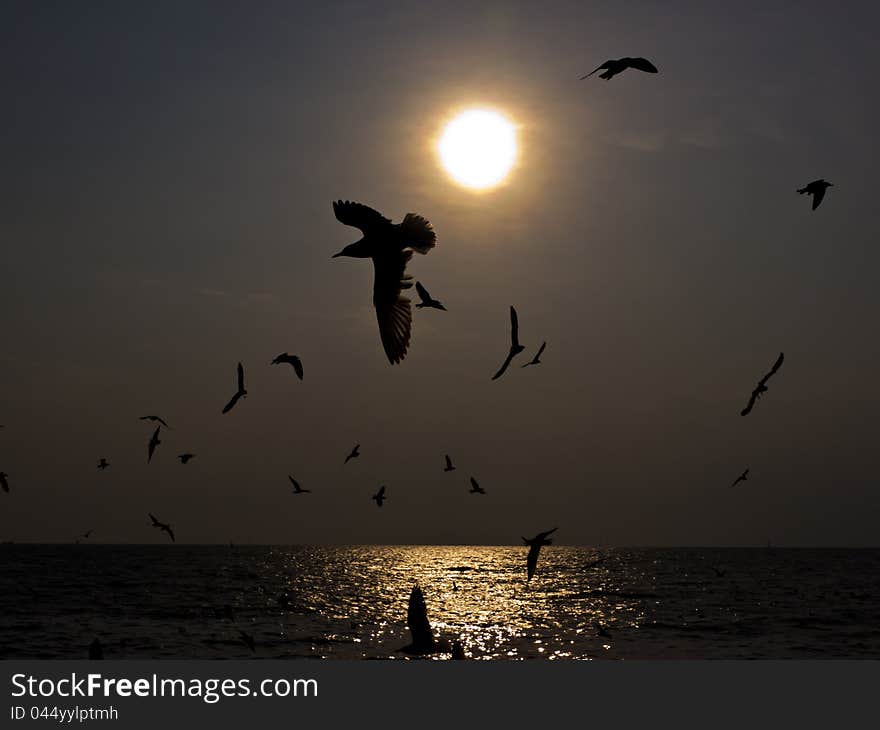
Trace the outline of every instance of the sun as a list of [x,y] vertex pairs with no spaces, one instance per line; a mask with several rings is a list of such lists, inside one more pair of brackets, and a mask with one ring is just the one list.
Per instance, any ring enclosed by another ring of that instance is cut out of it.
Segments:
[[507,177],[517,158],[517,146],[516,129],[513,123],[497,111],[486,109],[469,109],[460,113],[445,125],[437,145],[437,152],[442,166],[456,183],[473,190],[487,190],[495,187]]

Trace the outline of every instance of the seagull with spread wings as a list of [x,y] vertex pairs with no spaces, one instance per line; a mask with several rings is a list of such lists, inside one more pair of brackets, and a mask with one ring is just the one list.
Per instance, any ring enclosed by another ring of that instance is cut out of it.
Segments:
[[413,251],[426,255],[436,244],[436,235],[430,223],[419,215],[408,213],[400,224],[395,224],[375,210],[362,204],[348,201],[337,201],[332,204],[335,216],[341,223],[360,229],[363,234],[361,239],[349,245],[332,257],[372,258],[375,273],[373,298],[382,344],[389,361],[393,364],[401,362],[405,357],[410,340],[412,316],[409,298],[401,296],[401,291],[412,286],[411,277],[404,273]]
[[453,464],[449,455],[446,453],[445,458],[446,465],[444,469],[444,472],[454,471],[456,468]]
[[344,463],[347,464],[350,459],[359,457],[360,455],[359,451],[360,447],[358,443],[346,457]]
[[186,465],[191,459],[195,457],[195,454],[186,452],[188,453],[179,454],[178,459],[180,460],[181,464]]
[[819,179],[811,182],[804,187],[796,191],[800,194],[807,194],[812,196],[812,210],[816,210],[824,198],[828,187],[834,186],[823,179]]
[[174,534],[170,525],[165,523],[160,522],[152,513],[148,513],[149,517],[151,518],[152,522],[151,526],[156,528],[167,533],[172,541],[172,542],[176,542]]
[[735,487],[738,483],[742,482],[747,481],[749,472],[748,467],[742,474],[738,476],[735,480],[730,486]]
[[511,345],[507,357],[498,371],[493,375],[492,380],[496,380],[505,372],[513,358],[520,353],[524,351],[524,347],[520,345],[518,338],[518,317],[516,311],[513,306],[510,306],[511,332]]
[[421,301],[416,306],[416,308],[423,308],[425,307],[434,308],[446,311],[445,306],[438,300],[433,299],[430,294],[422,284],[418,281],[415,282],[416,289]]
[[469,491],[470,494],[486,494],[485,490],[478,483],[474,477],[470,477],[471,488]]
[[382,507],[383,503],[387,498],[385,494],[386,487],[382,486],[375,495],[370,498],[376,502],[378,507]]
[[536,570],[537,562],[541,547],[545,545],[552,545],[552,540],[547,537],[559,528],[554,528],[548,531],[540,533],[533,538],[529,539],[522,537],[523,543],[530,547],[527,557],[527,581],[531,580]]
[[285,352],[272,359],[271,364],[290,364],[293,368],[298,378],[302,381],[304,372],[301,360],[298,356],[292,356]]
[[541,363],[540,358],[543,352],[546,347],[547,341],[543,342],[538,351],[532,360],[522,366],[523,368],[532,365],[536,365]]
[[308,493],[312,491],[308,489],[303,489],[297,481],[292,476],[288,475],[289,480],[293,487],[293,493],[295,494]]
[[235,406],[239,399],[248,395],[244,385],[244,373],[242,363],[239,361],[237,368],[237,390],[229,402],[223,407],[222,412],[223,414],[227,413]]
[[98,469],[103,471],[104,470],[110,465],[105,458],[102,457],[99,462],[97,466]]
[[741,412],[742,417],[748,415],[752,410],[757,401],[768,389],[766,384],[769,379],[778,371],[782,364],[784,359],[784,354],[781,352],[770,371],[759,381],[756,387],[752,392],[747,405]]
[[649,73],[658,73],[656,66],[646,59],[641,57],[633,58],[629,57],[625,57],[620,59],[609,59],[591,72],[581,77],[581,81],[601,70],[604,70],[599,77],[607,81],[629,68]]
[[148,443],[148,464],[151,460],[155,449],[161,442],[159,438],[159,434],[161,429],[161,425],[157,426]]

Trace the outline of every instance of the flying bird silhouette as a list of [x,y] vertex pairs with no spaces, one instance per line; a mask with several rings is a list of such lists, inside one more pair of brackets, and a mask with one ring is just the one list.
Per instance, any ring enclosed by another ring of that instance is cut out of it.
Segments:
[[749,472],[748,467],[742,474],[738,476],[735,480],[730,486],[735,487],[738,483],[742,482],[747,481]]
[[183,465],[187,464],[191,459],[195,457],[195,454],[191,453],[184,453],[179,455],[178,454],[178,458]]
[[4,492],[9,493],[10,491],[8,480],[8,474],[4,472],[0,472],[0,488],[2,488]]
[[469,491],[470,494],[486,494],[485,489],[481,488],[477,481],[472,477],[470,477],[471,488]]
[[244,386],[244,373],[242,363],[239,361],[237,368],[237,390],[231,399],[222,410],[223,414],[227,413],[235,406],[239,399],[247,395],[247,391]]
[[540,358],[543,352],[546,347],[546,341],[542,343],[542,344],[538,351],[532,360],[522,366],[523,368],[532,365],[536,365],[541,363]]
[[106,459],[102,457],[99,461],[97,468],[102,471],[107,468],[110,464],[106,460]]
[[347,456],[344,462],[346,465],[350,459],[360,457],[359,449],[361,444],[357,444]]
[[822,201],[828,188],[834,185],[828,182],[823,179],[819,179],[811,182],[804,187],[796,191],[800,194],[807,194],[812,196],[812,210],[816,210]]
[[386,487],[382,486],[375,495],[370,498],[376,501],[378,507],[382,508],[383,502],[387,499],[385,493]]
[[540,533],[533,538],[529,539],[522,537],[523,543],[530,547],[527,557],[527,581],[530,581],[534,574],[536,569],[539,554],[542,546],[552,544],[552,540],[547,537],[559,528],[554,528],[548,531]]
[[604,69],[604,72],[599,77],[605,80],[609,80],[629,68],[631,68],[649,73],[658,73],[658,69],[647,59],[641,57],[635,58],[625,57],[617,60],[612,59],[608,60],[589,73],[579,78],[583,80],[599,71]]
[[446,311],[445,306],[438,300],[433,299],[423,285],[417,280],[415,286],[421,300],[420,303],[416,304],[416,308],[421,308],[425,307],[434,308]]
[[302,363],[299,357],[294,355],[295,356],[288,355],[288,353],[284,352],[273,359],[271,364],[290,364],[293,368],[298,378],[302,381],[304,373]]
[[172,541],[172,542],[176,542],[174,534],[170,525],[160,522],[152,513],[148,513],[148,514],[152,521],[152,525],[151,526],[167,533]]
[[288,477],[293,487],[293,493],[295,494],[308,493],[312,490],[301,488],[300,484],[291,476],[289,474]]
[[518,317],[516,311],[513,306],[510,306],[511,332],[511,346],[507,357],[498,371],[493,375],[492,380],[498,379],[505,372],[513,358],[526,349],[519,344],[518,335]]
[[161,442],[159,438],[159,433],[162,425],[157,426],[148,443],[148,464],[151,460],[157,444],[158,446]]
[[408,212],[401,223],[395,224],[370,207],[350,201],[337,201],[332,204],[335,216],[341,223],[360,229],[363,234],[361,239],[345,247],[332,257],[372,258],[374,268],[374,284],[373,301],[376,311],[382,345],[390,362],[395,365],[404,359],[410,342],[412,316],[409,298],[401,296],[401,291],[412,286],[411,277],[404,273],[413,251],[426,255],[436,244],[436,235],[430,223],[419,215]]
[[785,355],[781,352],[770,371],[759,381],[756,387],[752,392],[747,405],[741,412],[741,416],[745,416],[749,414],[758,400],[768,389],[766,385],[767,381],[778,371],[782,364]]
[[445,458],[446,465],[444,469],[444,472],[454,471],[456,468],[452,463],[450,456],[446,453]]
[[147,420],[155,422],[158,422],[165,427],[170,429],[170,427],[161,417],[153,415],[143,416],[139,417],[139,420]]
[[82,534],[75,539],[75,544],[79,544],[82,539],[88,539],[92,533],[94,531],[90,529],[86,532]]
[[407,616],[407,623],[412,639],[411,643],[398,650],[410,654],[429,654],[440,650],[440,646],[434,637],[427,614],[427,609],[423,594],[417,583],[413,588],[409,598]]

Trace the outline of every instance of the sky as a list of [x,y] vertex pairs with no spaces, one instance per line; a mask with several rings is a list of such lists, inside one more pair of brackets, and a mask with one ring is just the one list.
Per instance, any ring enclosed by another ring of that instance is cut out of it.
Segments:
[[[0,294],[0,470],[9,474],[10,494],[0,494],[0,540],[64,542],[91,528],[94,542],[155,543],[168,539],[149,525],[148,511],[172,525],[180,542],[510,544],[557,525],[559,544],[877,546],[880,517],[877,436],[880,359],[880,234],[875,198],[880,99],[873,91],[879,5],[857,2],[836,13],[826,3],[580,2],[111,3],[7,2],[1,9],[0,259],[5,274]],[[365,260],[330,257],[360,235],[336,221],[330,204],[338,198],[363,202],[396,221],[413,211],[432,221],[438,245],[408,268],[449,311],[415,310],[410,354],[392,367],[382,351],[372,304],[372,266]],[[500,110],[517,125],[520,157],[503,186],[479,194],[455,184],[438,163],[434,145],[445,121],[472,105]],[[661,72],[578,80],[606,59],[647,56]],[[490,380],[509,349],[508,306],[516,306],[525,352],[501,380]],[[781,350],[786,360],[755,410],[745,419],[738,412]],[[160,414],[171,425],[148,466],[146,414]],[[817,211],[794,190],[819,177],[835,183]],[[224,416],[239,360],[245,367],[248,396]],[[303,358],[305,380],[269,361],[284,350]],[[518,368],[547,340],[541,366]],[[313,492],[292,497],[288,473]],[[369,498],[382,484],[389,498],[380,510]],[[751,478],[733,490],[728,485],[747,467]],[[184,467],[174,457],[186,450],[198,455]],[[488,494],[467,494],[472,475]],[[362,456],[342,464],[356,442]],[[459,468],[443,473],[445,452]]]

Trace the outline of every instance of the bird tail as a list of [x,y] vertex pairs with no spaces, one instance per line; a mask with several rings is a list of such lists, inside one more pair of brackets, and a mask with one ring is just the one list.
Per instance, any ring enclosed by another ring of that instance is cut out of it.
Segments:
[[421,254],[427,254],[429,250],[436,245],[436,235],[430,223],[425,218],[409,212],[405,217],[400,225],[401,231],[406,245]]

